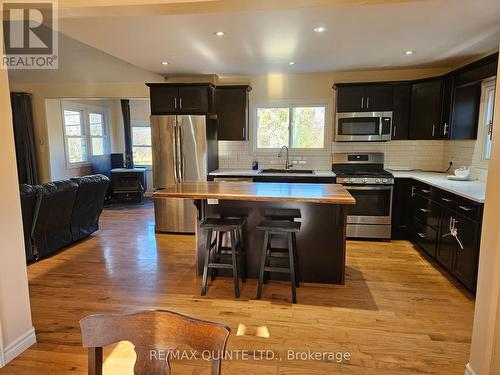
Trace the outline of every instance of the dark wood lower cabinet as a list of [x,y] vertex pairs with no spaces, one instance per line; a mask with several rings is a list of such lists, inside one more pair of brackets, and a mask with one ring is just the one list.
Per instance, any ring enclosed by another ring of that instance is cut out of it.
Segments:
[[396,179],[393,206],[393,238],[406,238],[412,241],[415,245],[441,264],[441,266],[462,283],[470,292],[475,293],[477,277],[482,215],[483,206],[477,203],[411,179]]
[[417,218],[414,222],[414,228],[413,232],[412,241],[429,254],[434,258],[436,254],[437,240],[437,231],[427,225],[420,223]]
[[478,263],[479,247],[479,241],[480,231],[479,224],[461,215],[451,212],[447,212],[443,217],[445,222],[449,215],[454,221],[454,225],[456,230],[457,236],[447,236],[440,239],[446,241],[447,246],[449,246],[454,256],[451,269],[454,276],[462,282],[467,288],[471,290],[475,289],[476,275]]
[[456,238],[450,235],[450,227],[451,217],[450,213],[446,210],[441,218],[441,223],[440,227],[436,257],[440,264],[442,264],[448,271],[452,271],[453,262],[456,251]]

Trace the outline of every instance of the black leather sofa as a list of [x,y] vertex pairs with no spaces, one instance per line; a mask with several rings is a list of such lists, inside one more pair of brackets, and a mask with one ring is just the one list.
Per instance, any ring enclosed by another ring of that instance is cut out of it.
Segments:
[[25,246],[26,258],[28,262],[33,260],[34,258],[32,250],[31,234],[33,226],[33,219],[36,207],[37,199],[37,191],[36,187],[30,185],[22,184],[20,187],[21,207],[22,211],[23,226]]
[[75,241],[87,237],[99,229],[99,218],[103,208],[103,203],[107,193],[110,181],[106,176],[100,175],[94,175],[90,176],[86,176],[70,179],[78,184],[78,189],[71,217],[71,228],[72,240]]
[[77,177],[70,180],[57,181],[39,185],[21,185],[20,188],[27,261],[42,258],[89,235],[98,230],[98,224],[109,182],[108,177],[101,175]]

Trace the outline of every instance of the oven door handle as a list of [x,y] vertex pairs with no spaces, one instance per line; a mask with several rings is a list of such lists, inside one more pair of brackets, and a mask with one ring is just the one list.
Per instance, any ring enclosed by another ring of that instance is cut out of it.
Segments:
[[392,184],[391,186],[360,186],[342,185],[348,190],[392,190],[393,188]]

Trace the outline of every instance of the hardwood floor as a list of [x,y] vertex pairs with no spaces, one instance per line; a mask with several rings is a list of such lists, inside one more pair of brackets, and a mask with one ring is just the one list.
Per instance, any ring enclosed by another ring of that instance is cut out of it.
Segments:
[[[105,210],[101,220],[101,230],[93,236],[54,256],[29,266],[28,270],[33,320],[39,342],[1,370],[0,374],[86,374],[87,356],[82,346],[78,320],[89,314],[103,312],[120,312],[155,308],[168,309],[199,318],[226,323],[232,328],[227,349],[269,350],[282,360],[223,360],[223,374],[433,374],[463,374],[468,359],[473,317],[473,301],[444,276],[406,241],[380,242],[349,241],[348,245],[346,286],[304,284],[298,290],[298,305],[291,305],[289,283],[271,282],[264,287],[263,300],[255,301],[256,281],[250,280],[242,286],[240,300],[233,299],[232,279],[220,279],[210,283],[206,298],[199,296],[200,279],[195,277],[194,236],[154,235],[152,208],[136,208],[132,210]],[[133,349],[125,343],[106,350],[105,374],[132,374]],[[333,360],[287,360],[287,350],[323,352],[348,352],[351,359],[338,364]],[[174,364],[174,374],[206,374],[208,361],[183,361]]]

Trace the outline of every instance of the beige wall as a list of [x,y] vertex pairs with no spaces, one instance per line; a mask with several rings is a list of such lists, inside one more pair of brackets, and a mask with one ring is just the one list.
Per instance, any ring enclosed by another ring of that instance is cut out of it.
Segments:
[[[499,137],[493,137],[492,151],[488,169],[495,172],[489,174],[487,182],[486,201],[483,220],[479,266],[479,271],[473,332],[470,359],[468,366],[470,374],[485,375],[500,374],[500,308],[499,304],[500,298],[500,193],[500,141]],[[494,129],[498,132],[500,128],[500,98],[497,79],[497,85],[495,107]]]
[[[2,176],[2,182],[0,186],[0,236],[1,240],[0,273],[0,367],[4,359],[9,360],[11,355],[15,350],[15,345],[21,337],[29,337],[34,338],[31,316],[27,277],[19,193],[11,112],[8,79],[6,71],[0,69],[0,124],[1,128],[0,139],[0,176]],[[3,358],[6,351],[8,358]],[[0,46],[4,42],[0,40]],[[0,35],[2,30],[0,24]]]

